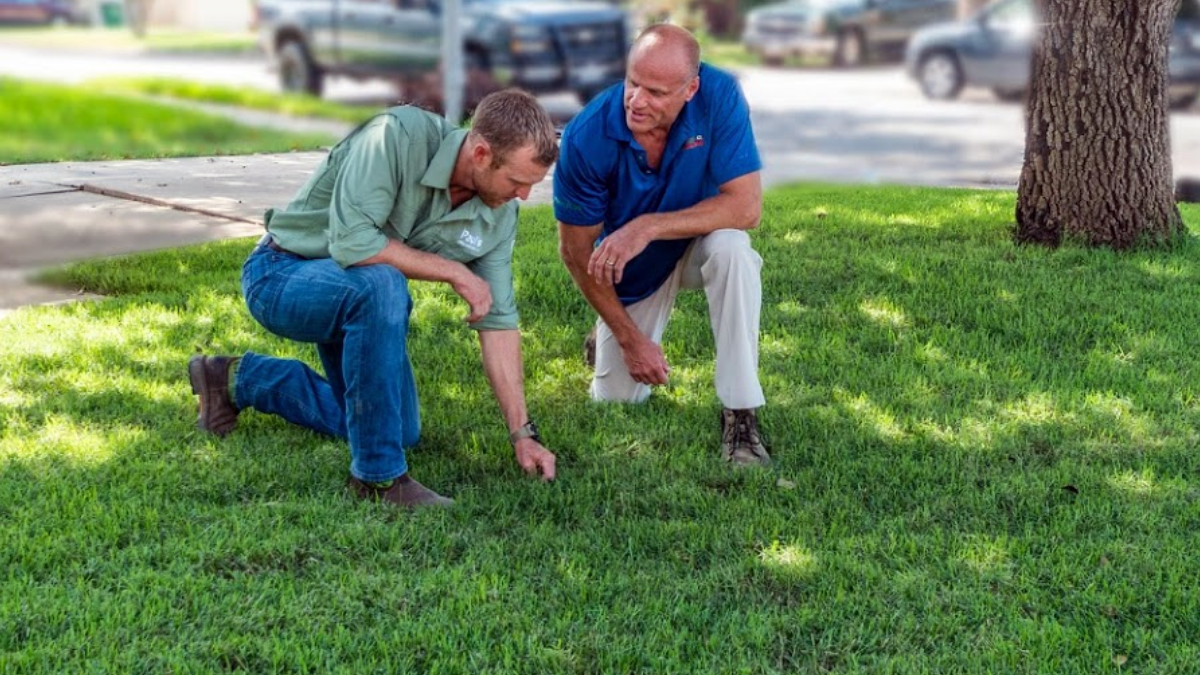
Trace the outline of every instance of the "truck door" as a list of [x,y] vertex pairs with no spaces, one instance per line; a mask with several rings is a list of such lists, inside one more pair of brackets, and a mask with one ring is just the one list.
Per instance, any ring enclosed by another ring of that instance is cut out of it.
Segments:
[[368,75],[380,76],[435,70],[440,59],[441,17],[435,2],[431,0],[340,0],[340,47],[343,64],[350,70]]

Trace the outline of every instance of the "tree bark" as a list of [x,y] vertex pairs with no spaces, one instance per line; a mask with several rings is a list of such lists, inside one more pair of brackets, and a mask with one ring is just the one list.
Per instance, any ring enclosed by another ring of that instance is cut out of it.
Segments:
[[1169,127],[1167,64],[1170,28],[1180,0],[1036,0],[1043,30],[1035,49],[1026,124],[1025,158],[1018,189],[1016,241],[1055,246],[1066,240],[1121,250],[1135,246],[1173,244],[1187,233],[1173,198]]

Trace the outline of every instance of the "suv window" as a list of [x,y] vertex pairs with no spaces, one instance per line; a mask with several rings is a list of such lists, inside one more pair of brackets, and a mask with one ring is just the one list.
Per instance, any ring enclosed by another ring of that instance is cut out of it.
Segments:
[[1034,13],[1030,0],[1009,0],[995,5],[989,13],[989,20],[994,23],[1007,25],[1032,24]]

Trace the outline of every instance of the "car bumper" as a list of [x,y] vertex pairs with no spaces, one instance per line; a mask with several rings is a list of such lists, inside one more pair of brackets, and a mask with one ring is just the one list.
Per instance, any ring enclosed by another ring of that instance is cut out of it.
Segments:
[[829,56],[835,53],[837,46],[837,39],[833,36],[800,35],[783,38],[759,37],[742,41],[747,51],[762,58],[782,58],[792,56]]

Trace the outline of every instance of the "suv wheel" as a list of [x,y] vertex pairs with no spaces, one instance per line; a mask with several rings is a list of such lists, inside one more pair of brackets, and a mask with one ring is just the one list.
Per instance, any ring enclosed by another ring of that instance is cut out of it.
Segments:
[[866,60],[866,46],[863,34],[859,29],[850,29],[839,32],[833,65],[840,67],[854,67],[861,66]]
[[278,63],[281,87],[285,92],[300,93],[307,93],[318,97],[322,94],[324,75],[312,61],[308,54],[307,50],[301,42],[294,40],[289,40],[282,45],[278,52]]
[[1022,102],[1026,95],[1026,89],[1016,88],[995,87],[992,90],[994,96],[1001,101],[1011,103]]
[[1197,101],[1200,90],[1176,87],[1170,87],[1168,101],[1170,110],[1179,111],[1188,109]]
[[924,57],[918,68],[918,78],[922,91],[926,97],[936,100],[950,100],[956,98],[964,84],[961,68],[956,57],[948,52],[935,52]]

